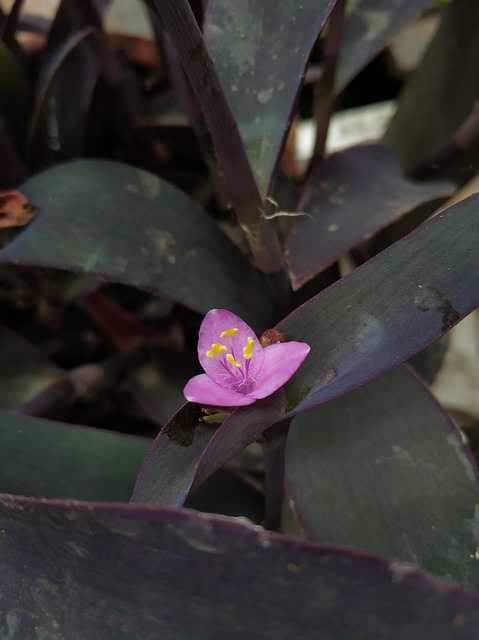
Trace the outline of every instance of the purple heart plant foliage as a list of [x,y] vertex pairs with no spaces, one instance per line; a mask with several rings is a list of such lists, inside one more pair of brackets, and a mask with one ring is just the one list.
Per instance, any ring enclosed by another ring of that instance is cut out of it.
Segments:
[[[113,0],[61,0],[48,17],[35,15],[30,3],[14,0],[0,3],[0,234],[1,383],[0,390],[0,629],[7,638],[171,638],[476,639],[479,622],[479,487],[476,460],[461,431],[428,389],[444,359],[449,330],[479,306],[479,194],[469,183],[478,165],[479,2],[471,0],[440,3],[429,0],[283,0],[208,0],[138,0],[121,6]],[[390,99],[396,112],[381,141],[332,150],[325,141],[336,111]],[[433,21],[433,37],[408,71],[389,43],[424,21]],[[304,167],[291,150],[306,118],[316,131],[312,153]],[[443,203],[456,190],[454,205]]]

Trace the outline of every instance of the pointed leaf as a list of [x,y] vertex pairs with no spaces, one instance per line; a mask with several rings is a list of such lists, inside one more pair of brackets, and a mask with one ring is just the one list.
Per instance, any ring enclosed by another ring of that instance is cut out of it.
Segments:
[[19,416],[0,414],[0,492],[44,498],[69,498],[109,502],[128,501],[139,468],[150,443],[147,439],[124,435],[108,431]]
[[288,398],[288,415],[292,415],[338,396],[379,375],[412,356],[445,332],[479,305],[479,229],[477,224],[479,194],[475,194],[443,212],[351,273],[297,309],[277,325],[277,329],[289,339],[307,342],[311,347],[311,353],[285,388]]
[[215,428],[202,420],[204,416],[196,404],[188,403],[170,420],[154,441],[145,459],[137,480],[131,502],[179,506],[183,504],[189,492],[198,486],[233,457],[261,437],[264,430],[279,421],[284,402],[284,395],[280,392],[252,405],[235,410],[219,427]]
[[215,63],[225,92],[236,120],[262,196],[266,197],[271,179],[291,118],[291,114],[311,50],[334,4],[334,0],[305,0],[299,3],[294,0],[284,0],[280,3],[273,0],[249,0],[241,2],[234,0],[210,0],[206,11],[204,29],[207,46]]
[[0,262],[58,268],[97,275],[111,281],[120,282],[166,295],[204,313],[214,306],[223,306],[236,312],[253,323],[263,326],[271,319],[273,305],[264,280],[198,205],[168,183],[145,171],[111,161],[81,160],[51,168],[23,184],[22,191],[31,201],[40,206],[40,214],[14,241],[0,252]]
[[395,35],[432,3],[428,0],[394,0],[394,2],[384,2],[384,0],[358,0],[352,4],[352,8],[345,22],[342,40],[342,50],[337,73],[335,92],[340,93],[355,75],[385,47],[391,39]]
[[414,183],[402,177],[398,159],[392,151],[380,145],[364,145],[331,155],[312,176],[298,205],[298,210],[308,215],[297,219],[297,224],[289,238],[287,252],[293,286],[296,290],[335,261],[344,253],[355,247],[420,204],[451,193],[453,185],[441,181],[428,184]]
[[422,640],[429,637],[444,640],[476,640],[479,621],[479,597],[400,563],[297,541],[227,519],[179,510],[84,503],[43,502],[2,496],[0,503],[0,526],[2,545],[0,590],[2,619],[12,638],[59,638],[101,640],[121,638],[127,640],[168,638],[214,640],[254,638],[260,640],[318,640],[385,638],[389,640]]
[[459,583],[468,588],[479,590],[479,577],[476,555],[479,544],[479,486],[476,463],[464,445],[462,436],[427,389],[408,369],[401,367],[340,398],[307,412],[293,420],[287,444],[286,475],[289,495],[296,514],[308,537],[319,542],[351,547],[414,563],[426,570]]

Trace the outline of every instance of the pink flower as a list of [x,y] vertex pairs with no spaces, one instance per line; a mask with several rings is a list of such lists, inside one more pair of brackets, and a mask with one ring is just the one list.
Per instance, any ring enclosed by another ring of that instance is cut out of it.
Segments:
[[188,401],[217,406],[238,406],[251,404],[272,394],[289,380],[299,367],[310,351],[310,347],[305,343],[292,341],[275,344],[263,348],[252,329],[236,315],[224,309],[212,309],[205,317],[199,330],[198,352],[199,360],[205,372],[189,380],[184,389],[184,395]]

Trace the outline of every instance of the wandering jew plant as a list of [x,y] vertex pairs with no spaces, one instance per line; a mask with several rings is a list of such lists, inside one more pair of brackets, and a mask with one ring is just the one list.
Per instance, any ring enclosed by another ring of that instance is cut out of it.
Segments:
[[[477,375],[467,379],[471,394],[432,395],[425,381],[455,382],[442,363],[450,328],[479,306],[479,198],[476,173],[479,166],[479,1],[475,0],[153,0],[61,0],[54,2],[0,1],[0,625],[0,637],[12,640],[49,639],[296,640],[477,640],[479,625],[479,515]],[[333,152],[328,128],[337,108],[363,132],[363,113],[372,122],[396,112],[383,139]],[[401,43],[403,26],[418,19],[418,34],[436,32],[422,61],[410,61],[423,48]],[[475,337],[467,336],[469,361],[462,374],[479,369]],[[306,130],[316,132],[308,159],[297,145]],[[437,398],[463,422],[469,445]],[[28,15],[40,4],[43,16]]]
[[199,331],[198,350],[198,358],[205,372],[191,379],[184,388],[185,398],[192,402],[221,406],[244,406],[271,395],[292,377],[310,351],[310,347],[305,343],[293,341],[274,344],[263,347],[252,329],[240,318],[227,310],[213,309],[206,314]]

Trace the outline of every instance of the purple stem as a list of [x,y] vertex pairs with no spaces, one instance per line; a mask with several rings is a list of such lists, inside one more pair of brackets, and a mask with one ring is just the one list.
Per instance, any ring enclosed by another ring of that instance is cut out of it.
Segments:
[[268,530],[277,531],[280,525],[284,492],[285,462],[285,447],[291,421],[291,418],[275,425],[263,433],[263,438],[261,442],[264,458],[265,490],[265,526]]
[[315,87],[314,117],[317,125],[317,132],[313,157],[308,170],[308,174],[321,163],[324,156],[326,141],[334,98],[334,89],[337,63],[340,52],[346,0],[337,0],[328,21],[328,31],[326,36],[323,54],[323,72]]

